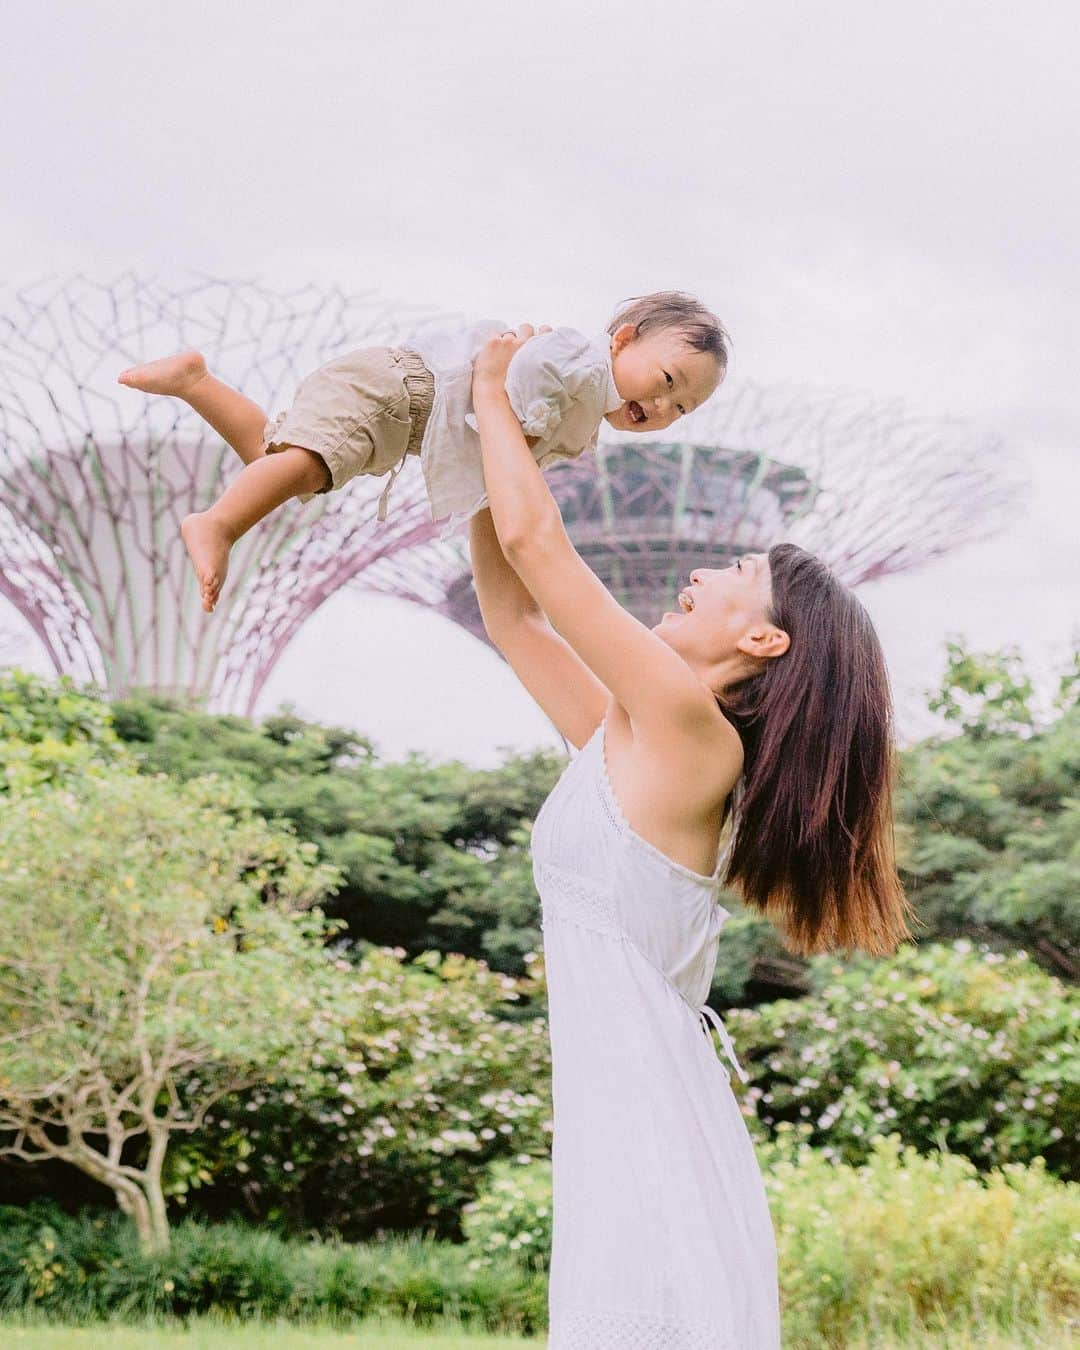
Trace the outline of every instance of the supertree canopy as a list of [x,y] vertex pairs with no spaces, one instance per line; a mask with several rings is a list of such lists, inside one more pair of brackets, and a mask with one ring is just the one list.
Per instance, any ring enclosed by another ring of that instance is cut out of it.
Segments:
[[118,387],[116,373],[126,365],[186,346],[200,346],[214,370],[272,412],[285,405],[303,373],[348,347],[395,340],[428,322],[430,314],[310,286],[289,294],[274,294],[257,285],[208,281],[179,290],[125,276],[106,287],[84,280],[42,284],[6,294],[0,316],[0,592],[18,608],[43,643],[56,669],[122,693],[136,687],[206,698],[222,709],[250,710],[273,665],[301,624],[332,592],[374,563],[430,539],[436,532],[418,474],[403,475],[395,485],[392,518],[376,526],[374,501],[382,485],[376,479],[358,479],[348,490],[285,506],[247,534],[233,550],[229,580],[214,614],[205,615],[178,528],[184,514],[207,506],[241,464],[231,450],[183,403]]
[[[886,403],[858,393],[742,385],[722,392],[679,427],[686,438],[675,443],[659,434],[633,435],[601,443],[597,454],[554,466],[547,475],[573,545],[618,599],[644,623],[655,625],[687,580],[691,567],[727,567],[740,553],[762,551],[785,539],[800,544],[828,562],[840,579],[852,586],[913,568],[999,528],[1023,485],[1001,443],[962,422],[916,418],[897,403]],[[443,543],[413,553],[392,580],[379,566],[364,576],[364,588],[390,590],[447,615],[480,637],[484,632],[464,550]]]
[[[686,579],[692,566],[724,566],[741,552],[754,551],[763,537],[782,537],[787,523],[809,508],[813,487],[801,470],[773,463],[759,454],[689,444],[651,443],[640,437],[624,442],[601,443],[595,455],[556,465],[547,475],[568,532],[578,552],[624,604],[644,622],[656,623]],[[452,541],[427,545],[387,568],[376,566],[364,578],[363,589],[397,595],[446,615],[482,639],[486,638],[463,542]]]

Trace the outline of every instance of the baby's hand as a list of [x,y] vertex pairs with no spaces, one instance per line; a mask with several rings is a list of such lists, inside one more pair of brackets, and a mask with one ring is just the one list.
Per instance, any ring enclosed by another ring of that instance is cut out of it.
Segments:
[[474,362],[473,377],[474,395],[478,386],[504,388],[507,369],[515,353],[536,334],[552,331],[550,325],[543,325],[537,330],[527,323],[519,326],[517,332],[508,331],[489,340],[481,349]]

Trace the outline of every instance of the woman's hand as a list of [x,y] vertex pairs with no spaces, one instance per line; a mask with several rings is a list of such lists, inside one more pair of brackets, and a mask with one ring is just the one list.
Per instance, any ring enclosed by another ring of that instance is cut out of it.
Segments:
[[478,392],[504,389],[506,373],[513,357],[524,344],[537,334],[551,331],[550,325],[542,325],[538,330],[527,324],[521,324],[516,332],[509,331],[492,338],[482,347],[475,360],[473,371],[473,386],[474,400]]

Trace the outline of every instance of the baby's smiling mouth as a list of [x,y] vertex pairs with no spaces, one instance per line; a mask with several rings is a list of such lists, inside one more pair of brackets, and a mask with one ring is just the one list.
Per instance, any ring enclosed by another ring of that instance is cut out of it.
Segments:
[[636,425],[643,424],[647,419],[647,415],[644,410],[638,402],[631,400],[626,405],[628,414],[632,422]]

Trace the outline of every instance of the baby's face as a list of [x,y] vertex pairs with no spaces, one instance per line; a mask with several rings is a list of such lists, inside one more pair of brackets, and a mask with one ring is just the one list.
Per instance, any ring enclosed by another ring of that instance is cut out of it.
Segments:
[[698,407],[716,391],[722,377],[716,357],[692,349],[677,330],[658,330],[635,339],[632,325],[625,325],[612,336],[612,365],[616,387],[624,401],[621,407],[606,415],[607,423],[619,430],[642,432],[661,430]]

